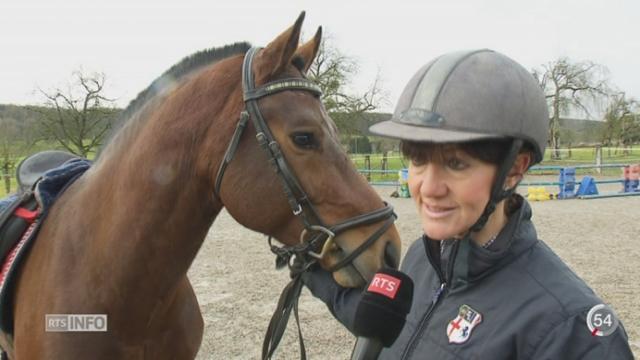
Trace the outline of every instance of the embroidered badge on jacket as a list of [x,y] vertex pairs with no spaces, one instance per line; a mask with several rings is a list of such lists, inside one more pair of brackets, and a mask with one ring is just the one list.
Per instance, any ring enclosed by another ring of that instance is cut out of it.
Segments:
[[482,315],[477,311],[464,303],[459,309],[458,317],[449,322],[447,329],[447,335],[449,339],[449,343],[461,344],[466,342],[469,338],[472,331],[482,320]]

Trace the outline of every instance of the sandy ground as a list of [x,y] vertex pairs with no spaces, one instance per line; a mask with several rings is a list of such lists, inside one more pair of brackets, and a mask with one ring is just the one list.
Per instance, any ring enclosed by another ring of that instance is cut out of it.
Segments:
[[[288,272],[274,270],[274,256],[269,252],[265,237],[243,228],[224,211],[216,221],[189,273],[200,303],[205,323],[205,331],[198,359],[260,359],[263,336],[280,292],[288,281]],[[636,357],[640,357],[640,266],[640,249],[634,242],[640,240],[640,196],[634,197],[591,200],[573,200],[533,202],[534,220],[540,237],[556,251],[605,301],[613,306],[627,331]],[[354,339],[330,314],[323,303],[317,300],[305,289],[300,299],[300,316],[308,357],[312,359],[349,359]],[[412,241],[420,235],[420,228],[412,200],[389,198],[393,188],[376,188],[381,196],[394,206],[399,217],[396,223],[403,240],[404,251]],[[297,333],[293,317],[275,359],[299,359]],[[617,191],[619,185],[609,187]]]

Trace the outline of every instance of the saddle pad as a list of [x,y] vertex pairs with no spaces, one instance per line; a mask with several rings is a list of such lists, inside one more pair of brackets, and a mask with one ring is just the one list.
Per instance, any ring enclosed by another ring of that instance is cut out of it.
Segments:
[[13,315],[11,311],[13,307],[11,301],[14,284],[13,279],[20,262],[36,233],[40,223],[37,203],[33,194],[26,194],[10,206],[13,210],[6,218],[0,230],[0,244],[3,250],[2,257],[3,261],[0,270],[0,330],[9,333],[13,333]]
[[15,200],[16,200],[20,197],[16,194],[13,194],[6,197],[7,198],[0,199],[0,219],[2,218],[2,214],[4,214],[4,210],[7,210]]
[[[75,159],[47,172],[37,184],[33,194],[27,194],[32,199],[37,212],[36,216],[28,222],[28,226],[18,242],[4,258],[0,272],[0,330],[9,334],[13,334],[13,294],[15,287],[15,277],[19,270],[22,261],[36,236],[41,225],[44,221],[51,206],[62,193],[91,166],[91,162],[83,159]],[[22,221],[24,215],[30,212],[28,201],[17,207],[12,216]],[[16,216],[16,210],[20,213]],[[9,222],[16,221],[10,219]]]
[[0,200],[0,260],[5,258],[9,252],[13,249],[31,222],[30,218],[36,216],[37,203],[33,194],[28,192],[20,195],[14,195],[4,200]]
[[23,200],[21,196],[14,194],[0,200],[0,259],[3,259],[6,254],[13,245],[12,241],[7,241],[7,235],[6,235],[9,231],[5,225],[13,215],[13,213]]

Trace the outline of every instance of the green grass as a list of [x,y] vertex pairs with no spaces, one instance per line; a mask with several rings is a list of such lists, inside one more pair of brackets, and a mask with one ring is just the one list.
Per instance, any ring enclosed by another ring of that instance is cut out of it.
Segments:
[[[387,170],[393,172],[385,173],[377,173],[373,172],[365,175],[369,181],[381,182],[382,181],[397,181],[399,176],[398,171],[409,166],[399,153],[389,153],[386,158],[386,165],[383,160],[384,158],[382,154],[372,154],[368,155],[360,154],[352,155],[351,158],[356,168],[360,170],[367,169],[374,171],[381,170]],[[367,155],[369,161],[367,162]]]
[[[596,151],[594,147],[589,147],[585,148],[574,148],[570,150],[561,148],[559,152],[562,160],[568,160],[576,162],[595,162]],[[614,160],[633,159],[640,162],[640,148],[630,149],[629,150],[628,154],[624,154],[621,148],[609,147],[604,147],[602,150],[603,161],[608,160]],[[544,158],[546,160],[550,160],[552,151],[552,150],[547,147]]]
[[[551,160],[549,148],[546,150],[544,160],[540,165],[546,165],[569,166],[595,164],[595,148],[576,148],[571,150],[571,156],[569,156],[569,151],[565,149],[560,152],[561,156],[559,160]],[[388,153],[385,168],[390,173],[373,173],[369,174],[368,179],[375,182],[386,181],[393,182],[398,180],[398,171],[409,166],[399,153]],[[628,154],[624,154],[619,148],[617,152],[614,149],[602,148],[603,164],[611,164],[615,163],[628,164],[635,164],[640,163],[640,148],[631,150]],[[383,170],[384,158],[382,154],[352,154],[351,158],[357,169],[366,169],[366,155],[369,159],[369,169],[374,170]],[[608,176],[622,176],[622,169],[617,168],[603,168],[599,175]],[[28,153],[33,153],[47,149],[56,149],[55,143],[40,143]],[[591,169],[577,169],[576,175],[582,175],[597,174],[596,168]],[[546,171],[534,171],[535,174],[558,175],[558,170],[548,170]],[[7,195],[3,180],[0,183],[0,198]],[[14,192],[17,187],[16,179],[12,177],[11,186],[11,191]],[[17,163],[25,157],[17,158]]]
[[[577,148],[572,150],[569,156],[569,151],[565,149],[561,150],[560,155],[560,159],[551,159],[551,150],[547,148],[543,161],[540,165],[570,166],[583,165],[595,165],[596,161],[596,153],[595,148]],[[640,148],[632,149],[626,154],[619,148],[602,148],[602,164],[636,164],[640,163]],[[602,168],[599,174],[596,168],[580,169],[576,169],[576,175],[591,175],[595,174],[609,176],[622,176],[622,169],[618,167],[613,168]],[[552,171],[550,174],[557,175],[557,171]],[[533,172],[539,174],[543,172],[537,171]],[[544,174],[549,174],[548,171]]]
[[[0,182],[0,198],[3,198],[8,195],[5,188],[4,178],[2,178]],[[17,188],[17,182],[14,176],[11,179],[11,192],[15,192]]]
[[[58,150],[67,151],[56,142],[54,141],[39,141],[34,145],[29,147],[28,150],[24,151],[25,146],[22,144],[16,144],[16,150],[12,153],[21,153],[25,155],[12,158],[16,166],[25,158],[30,155],[34,154],[41,151],[50,150]],[[4,179],[0,171],[0,199],[8,195],[6,189]],[[17,181],[15,178],[15,170],[12,170],[11,177],[10,193],[16,192],[17,188]],[[95,153],[90,153],[88,157],[91,159],[95,159]]]
[[[595,148],[573,148],[570,155],[568,149],[561,149],[560,154],[560,159],[551,160],[551,150],[547,148],[543,161],[538,165],[545,166],[559,166],[566,167],[580,165],[595,165],[596,153]],[[640,148],[633,149],[627,154],[623,154],[622,149],[608,148],[602,148],[602,164],[636,164],[640,163]],[[370,173],[367,178],[371,181],[398,181],[398,171],[408,166],[399,153],[388,153],[385,170],[394,171],[386,174],[376,173]],[[366,166],[365,154],[352,154],[351,158],[357,169],[383,170],[383,154],[370,154],[369,157],[370,166]],[[596,168],[582,169],[576,169],[576,175],[622,176],[622,169],[618,167],[613,168],[602,168],[601,173],[598,173]],[[549,175],[558,175],[558,170],[533,170],[531,173]]]

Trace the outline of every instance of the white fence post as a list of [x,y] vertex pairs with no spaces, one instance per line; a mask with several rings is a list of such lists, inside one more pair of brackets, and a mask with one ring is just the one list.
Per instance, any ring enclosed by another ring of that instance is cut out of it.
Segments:
[[597,165],[596,172],[599,174],[601,174],[602,170],[601,166],[602,164],[602,150],[601,146],[596,146],[596,150],[595,148],[596,154],[596,167]]

